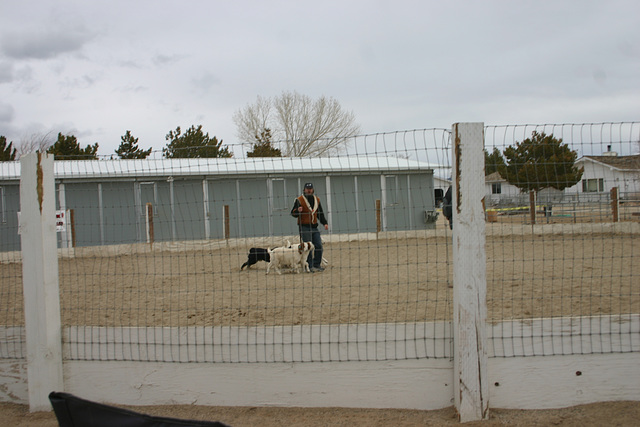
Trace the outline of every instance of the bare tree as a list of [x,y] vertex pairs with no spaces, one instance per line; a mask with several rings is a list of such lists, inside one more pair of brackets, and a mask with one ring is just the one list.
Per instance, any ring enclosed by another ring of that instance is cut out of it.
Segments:
[[54,144],[56,140],[54,132],[51,131],[46,133],[34,133],[30,135],[26,135],[22,137],[20,142],[17,147],[17,153],[19,157],[25,154],[36,152],[44,153]]
[[[258,95],[256,103],[247,105],[243,110],[239,110],[234,113],[233,119],[237,127],[238,136],[243,143],[248,144],[253,144],[258,137],[270,127],[269,120],[272,115],[271,101]],[[272,139],[274,137],[273,130],[270,130]]]
[[335,154],[345,149],[349,138],[355,135],[360,131],[360,127],[355,123],[355,113],[343,110],[337,100],[323,96],[315,100],[295,92],[284,92],[279,96],[269,99],[258,96],[257,101],[236,112],[232,117],[237,127],[239,140],[245,144],[255,144],[256,137],[267,129],[271,129],[274,145],[279,147],[284,157],[308,157]]

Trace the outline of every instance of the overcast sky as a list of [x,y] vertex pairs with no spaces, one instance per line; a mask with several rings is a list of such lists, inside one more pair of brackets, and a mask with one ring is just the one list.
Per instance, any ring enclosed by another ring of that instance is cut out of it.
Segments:
[[159,150],[166,145],[165,135],[174,128],[202,124],[205,131],[230,145],[237,142],[233,113],[256,100],[256,96],[271,97],[290,90],[316,98],[323,95],[337,99],[344,109],[354,112],[363,134],[425,128],[449,128],[453,122],[481,121],[487,124],[568,123],[640,120],[640,2],[636,0],[514,1],[359,1],[282,1],[266,0],[244,1],[94,1],[4,0],[0,2],[0,133],[16,144],[33,134],[68,133],[76,135],[82,147],[98,142],[100,156],[113,154],[126,130],[139,138],[139,147]]

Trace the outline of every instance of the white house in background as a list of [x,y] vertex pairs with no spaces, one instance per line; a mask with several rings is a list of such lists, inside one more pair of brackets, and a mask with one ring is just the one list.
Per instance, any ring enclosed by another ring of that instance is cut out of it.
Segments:
[[619,195],[620,198],[636,198],[640,197],[640,154],[636,155],[619,156],[614,152],[607,152],[603,155],[597,156],[584,156],[577,160],[576,166],[585,168],[581,181],[571,188],[567,189],[567,192],[580,192],[585,193],[608,192],[614,187],[618,187]]
[[[495,206],[499,205],[508,206],[528,206],[530,197],[528,192],[523,192],[517,187],[509,183],[497,171],[485,177],[485,200],[486,206]],[[537,203],[555,203],[561,201],[565,194],[563,191],[552,188],[544,188],[537,193]]]
[[519,198],[521,194],[520,188],[508,183],[497,171],[490,174],[485,177],[485,195],[486,193],[485,202],[487,206],[491,206],[508,201],[516,202],[514,200]]

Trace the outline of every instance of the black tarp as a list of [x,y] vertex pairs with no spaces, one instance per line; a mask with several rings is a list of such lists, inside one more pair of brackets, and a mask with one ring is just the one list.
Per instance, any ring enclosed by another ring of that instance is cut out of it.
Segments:
[[51,392],[49,398],[60,427],[230,427],[220,422],[185,420],[147,415],[132,411],[82,399],[67,393]]

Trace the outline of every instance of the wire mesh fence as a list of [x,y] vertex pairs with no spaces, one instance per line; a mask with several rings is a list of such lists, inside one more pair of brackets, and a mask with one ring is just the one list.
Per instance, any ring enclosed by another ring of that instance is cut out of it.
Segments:
[[[0,328],[0,359],[26,358],[24,349],[25,339],[22,326],[24,325],[23,302],[22,266],[13,254],[10,235],[14,233],[17,237],[17,215],[19,204],[19,187],[15,185],[4,185],[0,179],[0,325],[4,326]],[[16,176],[19,172],[16,162],[1,162],[3,169],[9,175]]]
[[[425,129],[361,136],[349,140],[342,155],[310,159],[275,158],[104,160],[56,162],[56,201],[65,221],[58,232],[60,291],[66,360],[129,360],[183,362],[251,362],[396,360],[412,358],[450,358],[452,354],[452,232],[441,208],[451,177],[451,136],[447,129]],[[485,126],[486,171],[487,307],[492,357],[640,351],[640,294],[637,263],[639,167],[634,164],[640,132],[640,123],[609,124]],[[3,199],[1,286],[1,358],[24,357],[19,330],[24,323],[21,299],[21,256],[17,224],[19,167],[3,163],[0,183]],[[276,247],[290,247],[295,254],[302,236],[292,210],[306,183],[312,183],[323,210],[318,219],[323,245],[318,265],[325,271],[297,274],[292,267],[268,271],[264,255]],[[530,148],[505,160],[508,147],[531,144]],[[536,135],[552,136],[547,149],[534,145]],[[245,268],[253,247],[256,263]],[[540,157],[526,158],[530,150]]]
[[640,158],[639,154],[640,126],[636,123],[602,123],[598,124],[578,124],[505,126],[485,127],[487,211],[487,299],[493,356],[497,357],[604,353],[638,351],[640,332],[638,321],[640,306],[639,270],[635,261],[638,256],[638,213],[640,206]]
[[[186,159],[126,161],[114,160],[56,162],[57,208],[66,213],[67,225],[58,235],[62,320],[67,359],[183,361],[298,361],[371,360],[449,356],[450,281],[447,231],[438,217],[433,175],[446,173],[448,131],[424,130],[364,136],[349,141],[349,155],[313,159]],[[267,263],[262,261],[241,271],[251,248],[269,249],[300,244],[299,226],[290,211],[306,182],[313,182],[329,230],[322,229],[324,272],[296,274],[289,268],[266,275]],[[22,323],[20,314],[6,323]]]

